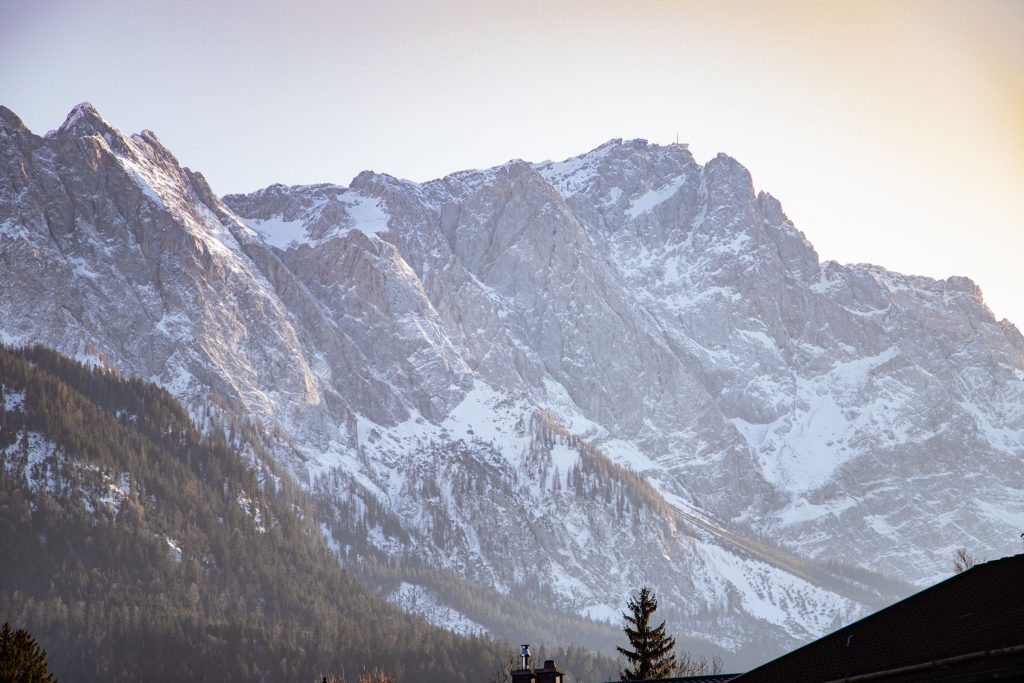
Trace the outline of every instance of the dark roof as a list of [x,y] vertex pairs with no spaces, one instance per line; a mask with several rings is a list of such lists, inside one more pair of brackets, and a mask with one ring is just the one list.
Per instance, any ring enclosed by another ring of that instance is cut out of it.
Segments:
[[[738,677],[733,683],[789,683],[835,681],[873,673],[871,681],[989,680],[1001,672],[1007,679],[1024,680],[1024,555],[1017,555],[978,565]],[[978,676],[979,670],[987,672],[984,678]]]
[[679,677],[663,679],[659,679],[659,683],[728,683],[740,675],[732,672],[732,674],[718,674],[697,676]]
[[729,674],[715,674],[657,679],[650,679],[642,683],[728,683],[739,676],[740,674],[733,673]]

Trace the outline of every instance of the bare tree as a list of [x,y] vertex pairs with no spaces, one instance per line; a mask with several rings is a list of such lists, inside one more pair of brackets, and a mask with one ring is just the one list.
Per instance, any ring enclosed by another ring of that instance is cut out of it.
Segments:
[[964,547],[957,549],[954,556],[953,565],[954,572],[958,574],[972,567],[977,563],[977,559]]
[[510,683],[511,679],[511,671],[518,669],[515,655],[510,655],[508,660],[500,667],[490,674],[488,679],[488,683]]
[[[394,683],[394,678],[380,669],[375,669],[371,672],[362,672],[357,679],[357,683]],[[331,674],[322,678],[322,683],[347,683],[347,679],[344,675]]]
[[677,676],[696,676],[721,674],[723,671],[723,662],[720,656],[715,655],[709,663],[703,654],[699,658],[691,656],[689,653],[683,652],[677,656],[676,666],[673,673]]
[[394,683],[394,679],[391,675],[387,674],[380,669],[376,669],[369,673],[365,673],[361,674],[358,680],[358,683]]

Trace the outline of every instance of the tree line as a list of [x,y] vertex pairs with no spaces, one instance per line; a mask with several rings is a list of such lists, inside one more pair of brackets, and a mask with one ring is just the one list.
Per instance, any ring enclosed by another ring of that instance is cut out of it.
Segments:
[[[86,367],[43,347],[0,349],[0,618],[27,627],[49,653],[49,668],[62,680],[318,680],[329,675],[351,680],[376,672],[396,680],[452,682],[485,680],[512,650],[507,644],[480,636],[458,636],[405,613],[375,595],[339,566],[309,511],[315,504],[284,476],[284,485],[263,486],[250,458],[259,456],[257,445],[247,461],[218,429],[207,435],[197,430],[183,407],[161,388],[96,367]],[[586,670],[589,653],[574,651],[565,654]]]

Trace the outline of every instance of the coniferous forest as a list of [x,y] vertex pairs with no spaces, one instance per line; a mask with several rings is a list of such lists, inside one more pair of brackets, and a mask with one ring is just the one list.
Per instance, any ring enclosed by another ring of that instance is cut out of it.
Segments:
[[[62,681],[119,680],[316,680],[332,674],[353,680],[364,671],[380,671],[398,680],[459,682],[494,680],[514,648],[483,637],[460,637],[403,612],[376,596],[340,567],[312,519],[315,502],[250,445],[241,455],[238,442],[215,427],[199,432],[182,406],[156,385],[79,364],[42,347],[0,349],[0,620],[28,629],[48,654],[49,669]],[[576,648],[537,652],[555,658],[581,681],[611,680],[617,676],[614,662]]]

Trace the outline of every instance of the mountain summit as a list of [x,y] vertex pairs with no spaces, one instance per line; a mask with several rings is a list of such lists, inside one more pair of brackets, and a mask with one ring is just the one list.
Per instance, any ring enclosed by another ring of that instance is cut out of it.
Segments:
[[69,113],[64,122],[57,130],[57,134],[80,137],[95,134],[110,134],[115,132],[108,122],[103,118],[92,104],[88,102],[82,102],[74,107]]
[[615,622],[627,597],[641,584],[654,586],[677,635],[705,638],[730,651],[765,652],[807,640],[905,590],[885,576],[924,584],[946,574],[952,550],[964,544],[989,557],[1011,550],[1024,517],[1024,339],[1012,325],[994,319],[973,282],[904,276],[876,266],[823,262],[771,195],[755,191],[749,171],[725,154],[699,165],[684,146],[614,140],[570,160],[534,164],[518,161],[417,184],[366,171],[346,186],[273,186],[248,195],[214,196],[200,174],[181,168],[151,133],[125,137],[81,105],[63,126],[80,138],[41,138],[14,126],[0,153],[0,334],[10,343],[37,342],[153,380],[180,397],[196,416],[256,422],[270,451],[320,500],[324,527],[346,563],[382,556],[407,573],[391,596],[413,608],[428,603],[506,638],[492,616],[426,583],[424,567],[536,605]]

